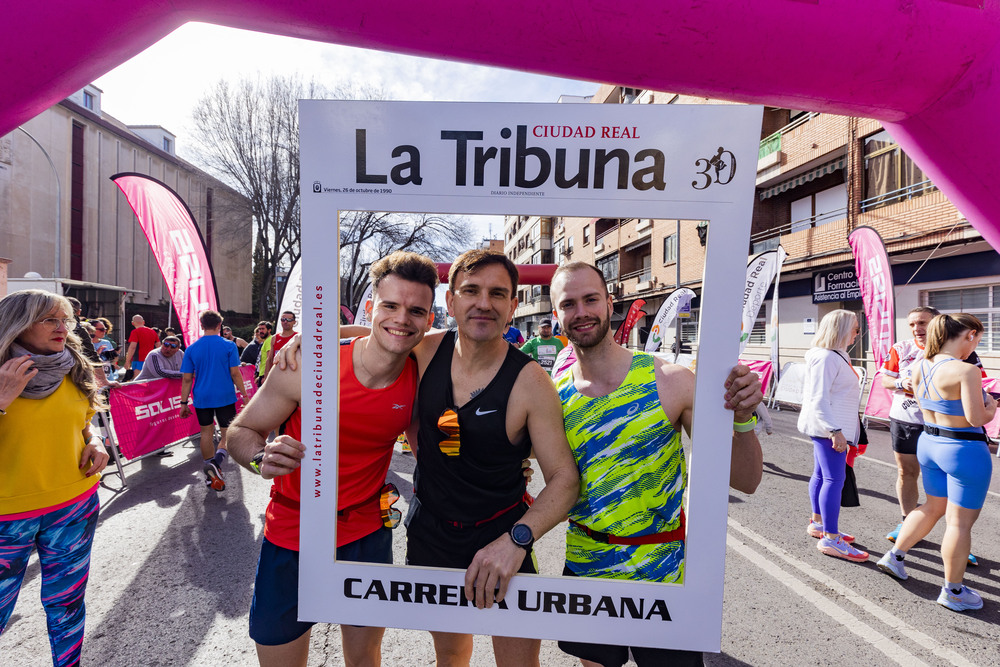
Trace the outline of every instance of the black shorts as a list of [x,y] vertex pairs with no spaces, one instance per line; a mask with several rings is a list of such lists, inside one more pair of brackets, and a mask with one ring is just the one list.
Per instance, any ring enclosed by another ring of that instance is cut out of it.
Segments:
[[225,406],[213,408],[195,408],[196,415],[200,426],[204,427],[211,426],[217,420],[220,429],[227,428],[234,419],[236,415],[236,403]]
[[917,443],[924,426],[920,424],[913,424],[892,419],[890,419],[890,431],[892,447],[893,451],[902,454],[917,455]]
[[[563,641],[559,641],[558,646],[561,650],[576,657],[598,663],[604,667],[621,667],[628,662],[630,650],[638,667],[658,667],[662,666],[679,667],[700,667],[704,665],[702,652],[642,647],[634,647]],[[578,576],[565,566],[562,576]]]
[[[406,565],[463,569],[468,568],[477,552],[501,536],[507,534],[527,510],[527,505],[523,504],[480,526],[459,528],[439,519],[423,508],[414,496],[406,521],[407,531],[407,544]],[[536,574],[538,570],[533,551],[528,551],[518,572],[524,574]]]

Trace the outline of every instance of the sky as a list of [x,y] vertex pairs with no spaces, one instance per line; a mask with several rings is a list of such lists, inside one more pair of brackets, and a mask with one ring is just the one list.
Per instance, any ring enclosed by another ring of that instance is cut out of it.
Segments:
[[[598,83],[569,80],[508,70],[322,43],[199,23],[189,23],[94,82],[102,91],[102,110],[129,125],[160,125],[175,135],[177,155],[197,164],[187,142],[192,130],[191,113],[197,102],[219,81],[276,74],[300,76],[304,82],[312,80],[331,89],[344,82],[384,89],[393,100],[427,101],[556,102],[560,95],[589,96],[597,91]],[[494,237],[502,238],[502,220],[478,221],[484,239],[492,223]]]

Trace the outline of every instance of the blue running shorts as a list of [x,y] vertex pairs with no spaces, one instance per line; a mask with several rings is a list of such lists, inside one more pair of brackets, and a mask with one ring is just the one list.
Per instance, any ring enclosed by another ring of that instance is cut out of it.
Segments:
[[967,509],[981,509],[987,496],[992,473],[992,458],[985,442],[958,439],[921,433],[917,452],[926,495],[945,498],[950,502]]
[[[299,552],[273,545],[265,536],[262,543],[250,612],[249,635],[257,644],[269,646],[283,645],[298,639],[313,626],[313,622],[302,622],[297,620],[298,594]],[[387,564],[392,564],[392,531],[386,527],[380,529],[360,539],[337,548],[337,560]]]

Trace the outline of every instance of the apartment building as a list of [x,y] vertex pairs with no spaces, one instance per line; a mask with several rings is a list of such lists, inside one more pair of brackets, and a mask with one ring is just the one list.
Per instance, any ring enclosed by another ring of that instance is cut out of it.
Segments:
[[28,287],[42,287],[81,299],[85,316],[107,315],[121,332],[132,315],[140,312],[152,326],[167,326],[170,296],[150,247],[125,197],[109,178],[119,172],[136,172],[152,176],[168,185],[187,203],[204,237],[218,288],[221,309],[246,314],[251,311],[251,222],[246,199],[224,184],[176,155],[176,136],[160,126],[126,126],[101,109],[101,90],[90,85],[0,139],[0,255],[9,258],[7,288],[11,291]]
[[[554,263],[553,229],[556,223],[556,218],[544,216],[505,216],[504,229],[504,251],[512,261],[518,264],[549,264]],[[521,330],[526,339],[537,333],[539,322],[546,317],[551,317],[552,308],[548,285],[519,285],[517,294],[519,301],[514,317],[514,325]]]
[[[878,231],[886,243],[895,282],[897,339],[909,337],[905,315],[915,305],[931,305],[945,312],[971,312],[982,319],[988,330],[978,351],[990,375],[1000,375],[1000,257],[875,120],[766,107],[762,127],[749,257],[781,245],[788,255],[783,267],[778,302],[781,363],[800,360],[811,343],[815,324],[828,312],[839,307],[857,312],[867,333],[847,236],[854,228],[867,225]],[[624,317],[629,301],[644,298],[647,316],[639,321],[628,344],[642,347],[653,316],[667,295],[681,285],[693,289],[699,296],[704,268],[707,221],[563,218],[554,221],[552,240],[555,261],[581,260],[595,263],[604,273],[617,303],[613,326]],[[607,85],[601,87],[590,103],[673,104],[720,103],[714,100]],[[774,302],[770,293],[759,315],[744,356],[749,359],[769,359],[771,350],[765,343]],[[700,299],[694,298],[692,317],[682,323],[681,340],[696,345]],[[875,372],[866,336],[860,336],[850,356]],[[519,250],[515,256],[523,259],[528,254]],[[669,346],[674,339],[668,334],[664,344]],[[514,239],[507,237],[508,255]]]

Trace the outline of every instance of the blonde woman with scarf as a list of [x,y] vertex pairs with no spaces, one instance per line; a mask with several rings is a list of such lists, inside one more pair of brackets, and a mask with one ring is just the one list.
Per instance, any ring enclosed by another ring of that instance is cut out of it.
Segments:
[[69,330],[74,325],[73,310],[64,297],[40,290],[22,290],[0,299],[0,462],[0,596],[0,635],[7,626],[17,599],[32,548],[37,549],[41,570],[41,597],[46,614],[53,664],[57,667],[79,664],[84,630],[84,597],[89,571],[90,555],[98,514],[98,475],[110,459],[100,438],[91,434],[90,419],[97,410],[104,408],[91,365],[81,352],[79,339]]

